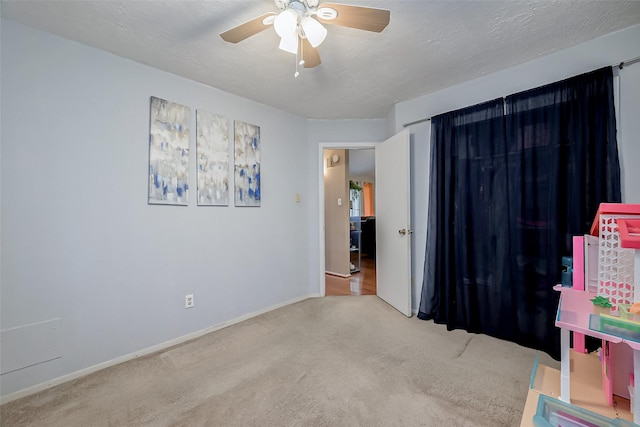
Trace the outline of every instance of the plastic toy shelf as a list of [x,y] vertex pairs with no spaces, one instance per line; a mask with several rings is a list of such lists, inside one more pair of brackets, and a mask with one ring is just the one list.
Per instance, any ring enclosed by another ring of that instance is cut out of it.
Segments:
[[[561,383],[560,400],[570,403],[571,399],[570,363],[571,351],[569,347],[570,337],[570,331],[581,333],[608,341],[612,343],[624,343],[633,349],[634,378],[640,378],[640,342],[635,341],[606,333],[590,329],[589,322],[594,309],[591,300],[596,295],[586,291],[575,290],[567,287],[557,286],[553,288],[561,293],[555,325],[561,329]],[[640,399],[634,399],[633,405],[634,423],[640,423]]]
[[554,289],[561,292],[561,297],[555,324],[559,328],[581,333],[598,338],[604,339],[610,342],[615,343],[623,342],[627,344],[635,350],[640,350],[640,342],[635,341],[606,333],[590,329],[590,316],[593,312],[593,304],[590,300],[595,297],[594,293],[587,292],[559,286],[555,286]]
[[640,211],[640,204],[632,204],[610,203],[601,203],[596,214],[590,230],[590,234],[594,236],[599,236],[599,229],[598,229],[600,217],[602,215],[612,214],[617,215],[637,215]]
[[536,414],[533,419],[535,427],[582,427],[586,426],[601,427],[633,427],[637,425],[621,418],[616,418],[606,417],[598,413],[586,410],[584,408],[563,402],[558,399],[552,398],[545,395],[540,395]]
[[[624,420],[632,421],[633,416],[629,410],[629,400],[614,395],[615,407],[609,406],[602,391],[601,382],[601,365],[597,355],[577,353],[572,351],[570,356],[572,369],[571,384],[573,390],[572,397],[573,404],[582,408],[612,419],[618,417]],[[535,427],[533,419],[537,411],[541,394],[555,399],[559,397],[561,377],[559,370],[538,364],[535,360],[529,389],[521,421],[520,427]]]
[[640,220],[636,219],[618,219],[618,229],[620,236],[621,246],[625,248],[640,249]]

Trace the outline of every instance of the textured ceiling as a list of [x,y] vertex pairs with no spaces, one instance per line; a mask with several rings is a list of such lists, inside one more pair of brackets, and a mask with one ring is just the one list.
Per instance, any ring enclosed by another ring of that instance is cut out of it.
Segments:
[[520,63],[635,24],[640,23],[640,1],[567,0],[563,1],[511,1],[489,0],[463,1],[369,1],[347,0],[347,4],[391,9],[390,25],[380,34],[328,25],[329,35],[319,49],[323,64],[316,68],[302,70],[299,78],[294,78],[295,57],[278,49],[278,37],[271,28],[237,44],[225,43],[218,34],[264,13],[277,10],[271,0],[73,1],[2,1],[2,15],[8,18],[223,90],[309,118],[325,119],[384,118],[395,103],[407,100]]

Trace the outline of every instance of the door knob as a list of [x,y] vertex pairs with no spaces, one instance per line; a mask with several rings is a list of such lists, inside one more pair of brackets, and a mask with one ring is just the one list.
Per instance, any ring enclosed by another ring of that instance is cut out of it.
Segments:
[[405,235],[407,234],[407,230],[403,228],[404,229],[401,229],[397,232],[401,235]]

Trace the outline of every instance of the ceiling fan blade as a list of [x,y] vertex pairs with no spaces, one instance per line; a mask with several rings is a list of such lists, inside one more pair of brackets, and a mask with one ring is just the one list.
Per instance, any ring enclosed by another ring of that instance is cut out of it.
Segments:
[[273,23],[265,24],[263,21],[268,17],[276,15],[276,13],[269,12],[222,33],[220,35],[223,40],[233,43],[237,43],[262,31],[269,27]]
[[307,39],[302,39],[302,55],[304,62],[304,68],[312,68],[318,66],[321,62],[318,50],[311,45]]
[[380,9],[332,3],[323,3],[318,6],[318,9],[323,8],[330,8],[337,11],[337,18],[329,20],[317,16],[319,21],[326,24],[353,28],[376,32],[381,32],[388,24],[390,20],[390,11],[385,9]]

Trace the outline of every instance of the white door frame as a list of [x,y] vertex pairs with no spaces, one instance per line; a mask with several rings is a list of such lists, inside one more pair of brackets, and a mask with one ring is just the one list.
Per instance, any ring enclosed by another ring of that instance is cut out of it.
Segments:
[[318,238],[319,242],[319,293],[321,297],[325,297],[325,266],[325,215],[324,192],[324,169],[325,167],[323,154],[325,149],[374,149],[378,143],[374,142],[320,142],[318,148],[318,164],[319,212],[319,234]]

